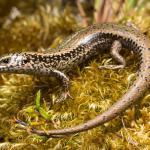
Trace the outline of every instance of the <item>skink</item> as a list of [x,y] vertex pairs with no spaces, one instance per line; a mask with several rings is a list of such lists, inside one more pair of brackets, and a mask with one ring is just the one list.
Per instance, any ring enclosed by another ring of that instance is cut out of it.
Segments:
[[124,111],[139,98],[140,98],[149,87],[150,83],[150,40],[143,34],[135,28],[123,25],[119,25],[111,23],[104,23],[106,24],[94,25],[90,26],[79,31],[74,34],[66,40],[61,45],[56,48],[57,53],[46,53],[30,52],[26,52],[11,54],[4,56],[0,58],[0,73],[12,73],[27,74],[36,75],[53,76],[61,80],[63,86],[64,92],[63,92],[60,100],[64,100],[69,94],[69,80],[65,73],[73,69],[74,67],[79,65],[94,55],[98,55],[101,51],[105,51],[106,49],[110,49],[110,52],[116,61],[118,61],[119,65],[114,65],[100,66],[100,68],[117,69],[125,67],[126,63],[123,57],[119,53],[122,48],[133,50],[139,57],[140,65],[137,77],[133,84],[123,96],[112,106],[106,111],[95,118],[84,123],[76,126],[62,129],[50,130],[46,132],[32,128],[31,127],[31,132],[40,135],[52,136],[55,135],[62,135],[80,132],[88,130],[98,126],[107,122],[113,119],[119,115]]

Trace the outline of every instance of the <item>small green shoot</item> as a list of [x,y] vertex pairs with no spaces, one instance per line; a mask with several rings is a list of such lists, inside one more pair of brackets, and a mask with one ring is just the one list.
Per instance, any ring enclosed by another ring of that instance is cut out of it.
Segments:
[[128,3],[129,8],[135,8],[137,4],[137,0],[129,0],[127,1]]
[[41,91],[39,90],[36,95],[35,102],[36,106],[35,106],[37,111],[39,112],[41,116],[47,120],[50,120],[51,117],[49,115],[41,106],[40,102],[41,98]]

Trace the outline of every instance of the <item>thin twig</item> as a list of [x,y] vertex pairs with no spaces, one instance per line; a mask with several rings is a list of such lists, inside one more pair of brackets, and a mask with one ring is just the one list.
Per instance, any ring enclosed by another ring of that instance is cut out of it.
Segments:
[[132,137],[129,133],[126,127],[125,128],[124,120],[122,118],[122,123],[127,135],[128,135],[126,139],[128,143],[134,146],[138,149],[140,150],[140,147],[139,147],[137,142],[135,140],[134,141]]
[[125,1],[126,0],[120,0],[119,4],[118,9],[115,13],[115,17],[116,16],[120,13],[120,9],[121,10],[123,5]]
[[81,0],[77,0],[76,2],[80,15],[83,19],[82,18],[83,22],[83,26],[86,26],[84,27],[88,26],[88,17],[87,17],[85,12],[80,1]]
[[98,7],[96,12],[95,13],[95,22],[97,23],[108,22],[112,21],[112,5],[113,1],[111,0],[109,0],[105,1],[107,0],[102,0],[100,4],[99,3],[99,7]]

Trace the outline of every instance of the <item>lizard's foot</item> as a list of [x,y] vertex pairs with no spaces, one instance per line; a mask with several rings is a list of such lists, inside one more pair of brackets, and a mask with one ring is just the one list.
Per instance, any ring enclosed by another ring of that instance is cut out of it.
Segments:
[[57,70],[53,70],[53,75],[61,81],[62,85],[62,95],[61,93],[60,98],[57,99],[56,102],[63,102],[68,98],[69,98],[73,99],[70,94],[69,91],[69,80],[64,73]]
[[105,66],[100,66],[97,68],[102,69],[112,69],[113,70],[118,69],[122,69],[126,66],[122,65],[103,65]]
[[59,103],[63,102],[68,98],[74,99],[73,98],[72,96],[71,96],[69,91],[65,91],[67,92],[63,92],[60,97],[55,101]]

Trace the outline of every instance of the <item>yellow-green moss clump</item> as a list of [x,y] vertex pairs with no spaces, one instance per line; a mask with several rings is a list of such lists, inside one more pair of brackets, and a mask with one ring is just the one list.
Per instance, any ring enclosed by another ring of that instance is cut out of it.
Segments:
[[[90,149],[94,150],[101,149],[105,150],[112,149],[119,149],[123,150],[130,149],[141,149],[146,150],[150,149],[150,95],[148,90],[145,96],[138,101],[135,106],[130,108],[119,117],[101,126],[88,131],[56,139],[43,137],[28,133],[24,130],[19,128],[14,122],[14,118],[20,119],[37,128],[45,131],[55,128],[63,128],[77,125],[93,118],[107,109],[122,96],[132,83],[136,75],[135,73],[138,68],[137,60],[133,53],[125,52],[124,56],[126,57],[127,63],[127,67],[124,69],[115,71],[111,70],[99,70],[98,67],[100,65],[116,63],[111,58],[109,54],[104,54],[87,63],[84,67],[76,69],[68,74],[71,81],[70,93],[74,99],[68,99],[65,103],[61,104],[55,103],[59,92],[59,83],[55,80],[42,77],[36,77],[24,75],[10,75],[2,74],[0,77],[0,134],[0,149],[31,149],[51,149],[56,150],[63,149],[67,150],[74,149]],[[49,48],[55,48],[62,39],[74,32],[81,27],[79,23],[78,17],[73,15],[70,7],[65,8],[60,14],[60,7],[57,8],[57,3],[52,6],[47,2],[36,1],[38,2],[33,5],[31,1],[27,6],[26,2],[14,4],[21,10],[16,10],[18,14],[15,18],[11,18],[11,14],[5,12],[3,17],[1,9],[0,14],[2,17],[0,33],[0,55],[10,52],[19,51],[39,51],[46,50],[52,52],[55,50]],[[128,21],[131,21],[144,31],[150,38],[150,6],[150,2],[142,1],[135,5],[127,0],[120,11],[119,15],[116,16],[115,20],[124,23]],[[43,116],[39,115],[35,110],[39,104],[35,105],[36,93],[41,90],[40,105],[38,108],[42,109]],[[0,5],[2,5],[6,7],[5,4],[0,1]]]

